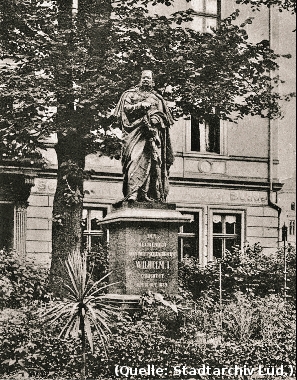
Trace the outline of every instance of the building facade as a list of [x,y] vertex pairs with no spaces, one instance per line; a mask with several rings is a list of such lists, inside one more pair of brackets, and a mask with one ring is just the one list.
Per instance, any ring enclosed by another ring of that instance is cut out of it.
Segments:
[[[202,124],[192,118],[178,120],[171,128],[171,136],[176,159],[170,171],[170,189],[168,202],[175,203],[179,211],[191,215],[192,223],[180,228],[179,237],[179,257],[196,256],[202,265],[223,256],[226,249],[231,250],[235,245],[242,249],[245,244],[260,243],[267,252],[276,252],[280,241],[280,208],[277,202],[277,193],[282,187],[278,174],[278,121],[270,121],[259,117],[246,117],[237,124],[216,119]],[[19,168],[2,165],[0,172],[0,247],[13,248],[26,258],[44,264],[49,264],[51,251],[52,206],[56,185],[56,174],[57,164],[53,146],[55,142],[53,138],[44,154],[47,164],[45,169]],[[122,198],[122,177],[120,161],[90,154],[87,158],[86,170],[92,169],[94,174],[85,184],[84,211],[83,217],[84,241],[88,248],[94,245],[101,239],[102,233],[98,223],[111,209],[111,205]],[[196,0],[191,3],[197,13],[197,17],[190,26],[200,31],[210,31],[217,23],[220,17],[225,17],[235,10],[236,4],[229,0]],[[258,14],[248,33],[253,41],[269,39],[276,50],[279,42],[278,11],[270,11],[266,8]],[[243,6],[243,20],[252,13],[248,8]],[[174,11],[164,7],[164,12]]]

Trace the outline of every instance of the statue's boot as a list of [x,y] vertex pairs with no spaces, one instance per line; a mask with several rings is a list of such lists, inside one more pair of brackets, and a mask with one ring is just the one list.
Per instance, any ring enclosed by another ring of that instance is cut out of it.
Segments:
[[128,202],[131,203],[136,202],[137,200],[137,191],[134,191],[136,192],[130,194],[127,199]]
[[154,202],[154,199],[151,198],[146,195],[148,194],[144,194],[143,196],[143,200],[147,202]]
[[153,200],[152,198],[148,197],[147,193],[148,192],[142,189],[140,189],[139,196],[139,200],[143,202],[154,202],[154,198]]

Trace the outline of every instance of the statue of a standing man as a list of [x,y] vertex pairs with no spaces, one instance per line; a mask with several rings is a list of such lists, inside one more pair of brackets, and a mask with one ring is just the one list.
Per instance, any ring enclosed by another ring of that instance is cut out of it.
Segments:
[[115,116],[120,118],[124,135],[124,139],[122,155],[122,161],[124,178],[123,189],[124,199],[130,201],[158,201],[165,202],[168,192],[168,181],[169,169],[173,162],[173,153],[170,140],[169,132],[169,128],[173,121],[171,114],[167,107],[163,98],[156,92],[153,89],[154,84],[152,71],[146,70],[142,72],[139,85],[124,92],[115,110]]

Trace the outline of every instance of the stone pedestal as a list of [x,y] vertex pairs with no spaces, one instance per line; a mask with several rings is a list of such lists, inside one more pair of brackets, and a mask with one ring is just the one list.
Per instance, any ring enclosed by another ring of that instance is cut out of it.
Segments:
[[111,283],[117,282],[108,289],[112,293],[126,295],[140,295],[147,291],[158,292],[163,291],[168,294],[176,294],[178,286],[178,234],[179,226],[189,222],[189,218],[176,210],[174,204],[152,203],[140,203],[136,202],[132,204],[124,203],[107,215],[101,223],[109,229],[109,264],[111,273],[110,278]]

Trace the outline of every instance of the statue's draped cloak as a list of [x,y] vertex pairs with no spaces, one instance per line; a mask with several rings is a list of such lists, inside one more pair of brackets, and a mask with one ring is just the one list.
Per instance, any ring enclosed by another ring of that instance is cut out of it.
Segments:
[[[166,198],[168,191],[168,174],[174,158],[169,133],[169,128],[173,121],[171,114],[164,100],[159,94],[154,91],[150,91],[149,94],[157,99],[162,109],[149,110],[148,112],[139,109],[129,113],[128,107],[146,100],[147,94],[140,91],[139,87],[134,87],[123,93],[115,109],[114,115],[121,120],[123,135],[122,164],[124,177],[123,184],[123,192],[125,199],[140,189],[144,187],[148,180],[150,180],[150,184],[148,192],[148,196],[154,199]],[[146,122],[150,123],[152,117],[158,121],[158,127],[156,135],[152,139],[148,134],[148,128]],[[152,179],[152,171],[155,167],[155,172]]]

